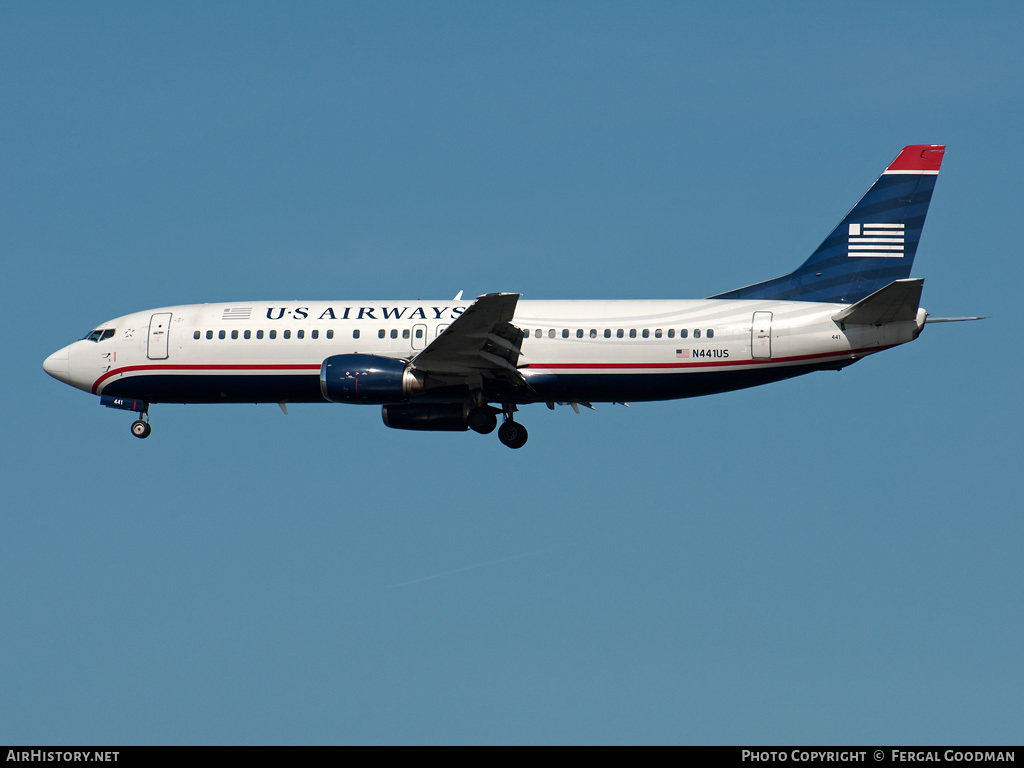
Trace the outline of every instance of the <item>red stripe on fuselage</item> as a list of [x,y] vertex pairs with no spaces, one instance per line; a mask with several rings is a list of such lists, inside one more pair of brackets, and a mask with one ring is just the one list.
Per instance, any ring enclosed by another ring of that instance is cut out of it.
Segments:
[[884,345],[882,346],[822,354],[813,354],[774,358],[767,360],[744,359],[694,362],[636,363],[534,363],[525,367],[531,370],[545,369],[558,370],[594,370],[679,369],[752,365],[763,366],[780,363],[797,362],[818,359],[853,357],[885,350],[897,345]]

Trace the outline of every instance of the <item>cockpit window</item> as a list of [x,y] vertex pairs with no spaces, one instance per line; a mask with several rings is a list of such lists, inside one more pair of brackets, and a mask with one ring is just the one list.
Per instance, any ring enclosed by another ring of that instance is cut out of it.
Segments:
[[97,329],[92,331],[82,339],[85,340],[96,342],[113,338],[116,332],[116,329]]

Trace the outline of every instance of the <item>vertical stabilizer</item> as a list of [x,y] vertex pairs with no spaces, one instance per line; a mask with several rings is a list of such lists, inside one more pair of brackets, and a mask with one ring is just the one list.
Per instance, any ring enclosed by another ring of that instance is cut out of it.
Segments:
[[715,299],[759,299],[854,303],[898,280],[909,277],[944,152],[944,145],[912,145],[904,148],[901,152],[804,264],[788,275],[709,297]]

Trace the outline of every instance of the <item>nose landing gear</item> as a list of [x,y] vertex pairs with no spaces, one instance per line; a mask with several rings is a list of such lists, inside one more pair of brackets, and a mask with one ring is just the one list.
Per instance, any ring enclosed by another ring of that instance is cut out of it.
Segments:
[[131,424],[131,433],[140,439],[148,437],[152,431],[149,422],[148,411],[149,403],[145,401],[129,398],[115,396],[101,395],[100,402],[102,406],[123,410],[134,411],[138,413],[138,419]]
[[140,418],[133,422],[131,426],[131,431],[133,435],[141,439],[149,436],[151,432],[151,426],[148,421],[147,421]]

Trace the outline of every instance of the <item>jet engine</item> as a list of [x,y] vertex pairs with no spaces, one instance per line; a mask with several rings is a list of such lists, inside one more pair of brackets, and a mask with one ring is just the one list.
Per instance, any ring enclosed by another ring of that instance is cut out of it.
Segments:
[[344,403],[379,404],[403,401],[422,390],[422,379],[408,366],[408,361],[378,355],[349,354],[330,356],[322,362],[320,373],[320,386],[323,397],[328,401]]

